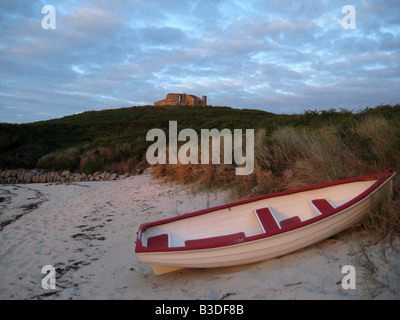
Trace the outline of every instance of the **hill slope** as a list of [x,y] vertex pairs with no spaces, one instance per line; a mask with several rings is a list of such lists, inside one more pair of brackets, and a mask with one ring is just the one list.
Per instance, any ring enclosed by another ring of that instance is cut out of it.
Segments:
[[354,113],[344,110],[340,112],[333,110],[319,112],[315,111],[307,111],[303,114],[287,115],[275,114],[259,110],[237,109],[226,107],[184,107],[172,106],[160,107],[146,106],[86,112],[57,119],[25,124],[0,124],[0,168],[14,169],[22,167],[26,169],[39,168],[50,170],[61,170],[65,169],[81,171],[88,173],[106,170],[120,173],[128,171],[135,172],[146,165],[144,156],[146,150],[151,143],[145,141],[146,133],[153,128],[159,128],[168,133],[168,122],[174,120],[178,121],[178,130],[185,128],[191,128],[200,133],[200,129],[224,128],[235,129],[263,129],[266,136],[270,135],[274,130],[282,126],[318,128],[328,123],[343,128],[348,127],[350,123],[367,116],[380,115],[392,121],[400,118],[400,105],[393,106],[382,106],[372,109],[368,108],[358,113]]

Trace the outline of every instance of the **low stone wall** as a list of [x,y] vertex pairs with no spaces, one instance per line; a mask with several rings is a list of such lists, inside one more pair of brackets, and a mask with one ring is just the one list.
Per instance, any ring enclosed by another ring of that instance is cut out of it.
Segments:
[[130,175],[126,173],[127,174],[122,175],[118,175],[114,173],[102,172],[104,173],[98,172],[88,175],[84,173],[80,174],[72,173],[70,171],[66,170],[62,172],[47,172],[43,170],[37,171],[35,170],[27,171],[23,169],[16,170],[8,170],[0,171],[0,184],[14,184],[37,183],[58,183],[71,182],[94,181],[110,181],[124,179]]

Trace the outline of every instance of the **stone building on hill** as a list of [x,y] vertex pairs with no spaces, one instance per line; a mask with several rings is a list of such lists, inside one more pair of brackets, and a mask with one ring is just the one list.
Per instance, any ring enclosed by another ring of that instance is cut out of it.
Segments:
[[181,106],[207,106],[207,97],[203,95],[202,99],[194,95],[189,95],[185,93],[181,94],[182,93],[168,93],[166,97],[166,99],[154,102],[154,106],[174,105]]

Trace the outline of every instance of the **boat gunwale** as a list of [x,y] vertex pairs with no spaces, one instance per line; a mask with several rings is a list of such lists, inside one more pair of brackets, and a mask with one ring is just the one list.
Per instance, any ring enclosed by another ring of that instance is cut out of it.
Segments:
[[[181,252],[186,252],[225,247],[243,244],[272,237],[293,231],[321,221],[343,212],[357,204],[375,192],[386,182],[390,180],[395,176],[396,172],[391,169],[381,173],[341,180],[307,187],[270,194],[251,198],[210,208],[204,209],[179,216],[165,219],[143,224],[139,227],[136,244],[135,253],[156,253]],[[231,244],[200,245],[189,248],[185,246],[175,247],[147,247],[143,246],[140,237],[147,228],[201,215],[219,210],[257,201],[265,199],[293,194],[337,185],[370,180],[378,180],[361,193],[349,201],[338,207],[329,213],[324,213],[291,226],[283,228],[275,232],[263,233],[243,238],[240,242],[232,241]]]

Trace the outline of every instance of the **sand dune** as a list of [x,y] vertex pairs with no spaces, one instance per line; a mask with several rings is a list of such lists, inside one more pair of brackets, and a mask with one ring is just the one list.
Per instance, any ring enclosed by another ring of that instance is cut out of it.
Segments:
[[[0,299],[214,299],[400,299],[400,239],[394,238],[384,246],[378,244],[367,247],[376,269],[369,280],[367,272],[357,264],[357,256],[352,253],[348,241],[357,238],[366,239],[365,235],[355,231],[347,232],[313,246],[283,257],[255,264],[231,268],[209,269],[187,269],[157,277],[153,275],[150,266],[142,264],[133,253],[138,226],[143,223],[222,204],[229,200],[226,192],[194,194],[189,187],[163,184],[146,174],[118,181],[53,184],[0,185]],[[341,268],[348,263],[356,267],[356,289],[343,289]],[[56,271],[56,289],[43,289],[41,283],[44,276],[41,272],[43,265],[53,265]],[[354,247],[359,242],[352,242]]]

